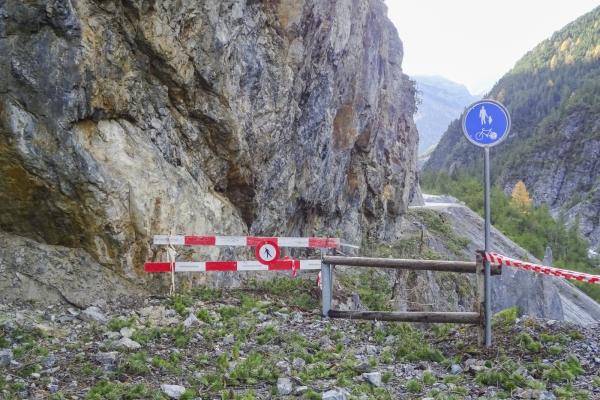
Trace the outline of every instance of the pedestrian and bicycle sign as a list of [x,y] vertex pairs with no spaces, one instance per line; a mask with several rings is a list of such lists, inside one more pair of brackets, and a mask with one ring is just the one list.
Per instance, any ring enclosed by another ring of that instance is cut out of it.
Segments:
[[508,134],[511,125],[509,113],[502,104],[493,100],[482,100],[472,104],[463,116],[462,123],[463,132],[466,138],[472,143],[481,147],[488,147],[493,146],[501,142]]
[[[465,136],[469,141],[477,146],[482,147],[484,151],[484,175],[485,235],[485,253],[490,252],[491,214],[490,207],[490,162],[489,158],[490,148],[499,143],[507,137],[510,129],[511,123],[509,114],[506,108],[500,103],[493,100],[484,99],[471,104],[463,115],[462,122],[462,128]],[[485,271],[484,283],[486,304],[485,305],[485,343],[487,347],[491,347],[491,281],[490,283],[491,270],[489,261],[485,261],[484,267]]]

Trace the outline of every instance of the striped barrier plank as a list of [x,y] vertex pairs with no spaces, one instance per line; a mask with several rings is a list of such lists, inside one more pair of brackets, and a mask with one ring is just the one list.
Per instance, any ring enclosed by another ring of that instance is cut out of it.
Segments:
[[[199,272],[222,271],[253,271],[296,270],[321,270],[321,260],[279,260],[268,265],[265,265],[257,261],[225,261],[203,262],[174,262],[175,267],[174,272]],[[143,264],[145,272],[154,273],[162,273],[171,272],[171,263],[167,262],[151,262]]]
[[273,242],[281,247],[299,247],[322,248],[340,248],[340,242],[338,238],[309,238],[287,237],[257,237],[235,236],[197,236],[175,235],[154,235],[154,244],[161,245],[169,245],[214,246],[257,246],[266,241]]

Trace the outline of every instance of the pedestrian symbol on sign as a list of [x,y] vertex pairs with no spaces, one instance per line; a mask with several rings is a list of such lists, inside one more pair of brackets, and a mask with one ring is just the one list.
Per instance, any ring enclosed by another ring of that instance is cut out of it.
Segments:
[[280,257],[281,253],[279,248],[277,244],[273,241],[264,241],[257,246],[255,252],[256,257],[259,262],[265,265],[268,265],[272,263],[277,261]]
[[498,143],[507,136],[510,126],[510,119],[507,111],[502,104],[492,100],[482,100],[471,105],[463,116],[463,131],[468,140],[476,145],[484,147],[492,146]]

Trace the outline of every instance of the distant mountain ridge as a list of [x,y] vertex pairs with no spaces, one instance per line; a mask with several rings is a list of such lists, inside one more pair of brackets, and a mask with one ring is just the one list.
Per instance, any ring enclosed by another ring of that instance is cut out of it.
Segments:
[[[556,32],[525,55],[490,91],[489,98],[502,102],[511,113],[512,129],[506,140],[491,150],[492,180],[509,194],[517,181],[522,180],[533,197],[535,204],[547,204],[555,216],[565,213],[567,225],[578,224],[581,233],[594,249],[600,245],[600,128],[600,6]],[[462,172],[472,176],[480,176],[483,162],[483,152],[476,150],[463,136],[459,119],[452,122],[423,168],[432,171]]]
[[431,146],[436,144],[448,127],[449,123],[460,115],[464,108],[481,97],[471,94],[465,85],[452,81],[440,76],[420,75],[415,75],[410,77],[417,82],[417,89],[420,93],[421,101],[417,112],[414,117],[419,133],[419,142],[418,153],[422,154],[428,150]]

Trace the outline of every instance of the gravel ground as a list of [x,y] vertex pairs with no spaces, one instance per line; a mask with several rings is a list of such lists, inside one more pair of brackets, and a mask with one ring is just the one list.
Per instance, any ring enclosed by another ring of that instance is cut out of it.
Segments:
[[188,399],[282,399],[286,398],[335,399],[473,399],[486,398],[546,399],[563,398],[600,399],[600,331],[597,326],[585,327],[563,322],[522,317],[498,322],[494,328],[492,348],[477,349],[475,327],[455,325],[431,326],[421,329],[402,324],[348,320],[330,320],[291,304],[284,296],[274,296],[260,290],[201,292],[174,298],[136,300],[128,299],[99,300],[83,311],[65,303],[15,302],[0,301],[0,399],[61,399],[173,398]]

